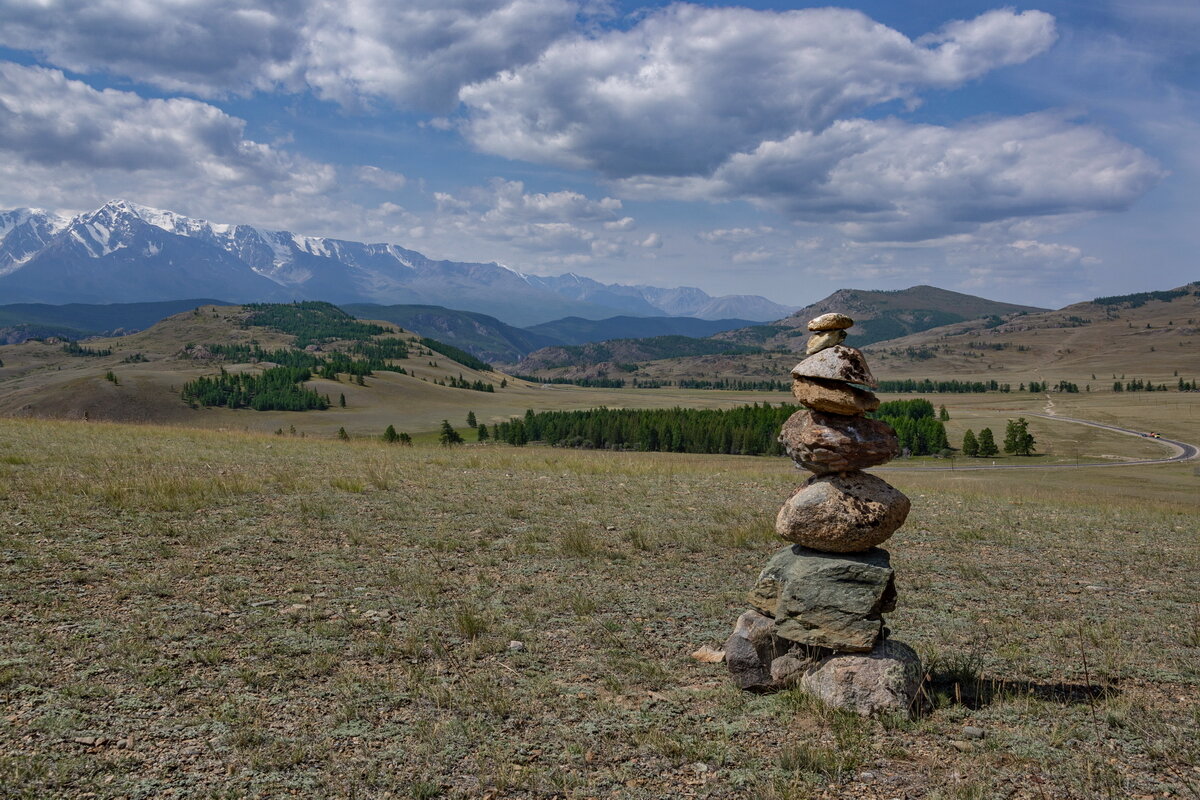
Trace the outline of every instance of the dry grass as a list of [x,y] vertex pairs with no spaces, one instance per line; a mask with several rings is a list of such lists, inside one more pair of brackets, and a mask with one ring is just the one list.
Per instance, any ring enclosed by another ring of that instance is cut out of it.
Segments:
[[[1149,478],[1158,468],[1079,471],[1044,481],[1048,473],[888,474],[915,502],[909,522],[890,544],[900,576],[901,602],[889,625],[937,668],[926,690],[933,709],[918,721],[864,721],[815,706],[802,695],[750,696],[732,690],[720,666],[693,662],[687,653],[725,638],[760,567],[776,546],[769,522],[798,475],[782,460],[477,447],[452,450],[163,428],[2,420],[0,429],[0,791],[4,797],[630,797],[1055,797],[1193,796],[1200,785],[1200,741],[1197,492],[1183,493],[1187,477]],[[968,723],[988,732],[961,752],[953,744]],[[1091,477],[1101,474],[1144,490],[1121,493]]]

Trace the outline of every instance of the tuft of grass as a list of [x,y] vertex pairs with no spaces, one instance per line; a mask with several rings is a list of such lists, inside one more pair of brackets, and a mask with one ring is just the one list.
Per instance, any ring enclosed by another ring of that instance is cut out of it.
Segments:
[[365,485],[361,480],[339,477],[331,480],[330,485],[334,488],[353,494],[362,494],[365,490]]
[[565,555],[582,558],[594,558],[599,552],[599,548],[590,530],[580,525],[574,525],[563,533],[561,543],[561,549]]

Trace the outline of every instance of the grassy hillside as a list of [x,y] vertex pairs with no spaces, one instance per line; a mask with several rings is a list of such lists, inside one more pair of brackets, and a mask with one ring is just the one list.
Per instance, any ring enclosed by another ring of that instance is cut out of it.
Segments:
[[894,338],[956,322],[990,316],[1002,316],[1043,310],[1035,307],[1010,304],[923,285],[902,290],[888,291],[847,289],[839,290],[823,300],[801,309],[789,317],[771,324],[720,334],[717,338],[802,353],[809,334],[806,327],[808,320],[825,313],[838,312],[850,315],[857,321],[846,344],[857,347]]
[[979,320],[947,326],[867,347],[876,377],[907,377],[931,375],[977,380],[997,379],[1013,383],[1067,380],[1097,390],[1110,390],[1115,380],[1146,379],[1175,388],[1179,378],[1200,379],[1200,283],[1169,292],[1107,299],[1071,305],[1059,310],[1028,314],[1004,320]]
[[417,305],[398,305],[350,304],[342,307],[348,312],[362,319],[384,320],[420,334],[461,348],[488,362],[515,362],[528,353],[543,347],[564,343],[560,339],[537,332],[514,327],[486,314],[448,309],[439,306]]
[[[1015,392],[1021,384],[1071,382],[1083,390],[1110,392],[1114,381],[1143,379],[1175,390],[1179,380],[1200,380],[1200,295],[1200,283],[1177,289],[1072,305],[1063,309],[968,320],[865,346],[874,376],[884,380],[924,379],[1008,383]],[[734,357],[712,356],[660,360],[638,364],[636,375],[641,381],[691,379],[728,380],[781,379],[802,356],[768,352]],[[802,347],[808,333],[798,329],[794,341]],[[854,344],[853,332],[861,326],[857,320],[847,344]],[[776,341],[766,334],[755,341]]]
[[[459,424],[473,411],[481,422],[501,422],[528,409],[611,407],[728,407],[768,399],[778,402],[789,395],[675,390],[655,393],[635,390],[590,392],[570,385],[545,388],[492,371],[471,369],[425,346],[416,334],[391,330],[377,338],[400,338],[411,343],[409,358],[391,360],[394,367],[406,372],[381,372],[365,378],[362,386],[348,374],[335,381],[315,378],[305,386],[330,397],[334,406],[326,411],[290,412],[216,408],[191,409],[179,396],[185,382],[218,374],[220,370],[261,372],[271,364],[235,363],[213,357],[204,347],[211,344],[268,350],[291,347],[297,336],[266,327],[247,325],[248,308],[239,306],[206,306],[176,315],[147,330],[130,336],[88,340],[82,346],[111,355],[96,357],[73,356],[63,352],[63,342],[34,342],[0,347],[0,414],[26,417],[152,422],[262,431],[291,430],[332,438],[341,427],[354,436],[377,436],[390,424],[412,433],[435,430],[445,418]],[[448,384],[460,378],[465,381],[491,383],[496,391],[488,393],[455,388]],[[355,342],[315,344],[317,355],[352,350]],[[346,407],[337,402],[344,394]]]
[[72,338],[128,330],[139,330],[149,327],[167,317],[195,307],[220,302],[212,299],[186,299],[177,301],[99,305],[85,304],[52,305],[44,304],[12,304],[0,306],[0,343],[18,343],[34,337],[67,336]]
[[576,345],[614,339],[645,338],[670,335],[679,335],[700,338],[724,331],[737,329],[756,324],[752,321],[734,319],[712,320],[684,317],[642,317],[619,316],[601,320],[591,320],[578,317],[570,317],[533,326],[526,330],[554,338],[559,344]]
[[590,377],[615,371],[629,371],[628,366],[638,362],[675,358],[687,358],[717,354],[738,356],[762,352],[760,348],[729,342],[672,335],[637,339],[619,339],[573,346],[548,347],[531,353],[514,366],[514,372],[521,374],[540,374],[559,369],[562,377]]
[[[1200,764],[1198,672],[1196,494],[1190,465],[1024,473],[887,473],[914,501],[908,523],[890,542],[901,598],[888,626],[920,652],[930,672],[918,720],[867,720],[824,710],[794,691],[762,697],[733,690],[721,664],[702,664],[688,654],[726,638],[764,561],[779,547],[771,520],[800,477],[785,459],[591,452],[507,447],[424,448],[176,428],[0,419],[0,703],[0,784],[11,797],[628,797],[849,798],[973,798],[1041,796],[1062,799],[1191,796]],[[984,729],[982,740],[964,736],[966,725]]]

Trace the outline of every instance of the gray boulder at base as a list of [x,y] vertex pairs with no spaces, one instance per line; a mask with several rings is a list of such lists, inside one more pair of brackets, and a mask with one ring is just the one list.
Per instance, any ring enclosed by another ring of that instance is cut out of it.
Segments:
[[789,456],[803,467],[817,474],[840,473],[863,469],[885,463],[899,454],[899,444],[894,430],[884,422],[859,416],[849,416],[804,409],[793,414],[782,426],[779,438]]
[[875,646],[883,632],[882,614],[895,609],[896,591],[888,551],[875,547],[863,553],[841,554],[827,553],[793,545],[776,553],[766,565],[749,597],[750,605],[775,621],[775,635],[806,645],[850,652],[870,652]]
[[865,551],[887,540],[905,521],[911,506],[909,499],[902,493],[878,477],[860,472],[852,472],[842,475],[815,476],[797,490],[782,507],[777,515],[776,531],[784,539],[815,550],[840,553]]
[[810,377],[861,384],[873,388],[878,386],[861,351],[857,349],[840,345],[836,345],[819,351],[803,360],[793,368],[792,375],[798,377]]
[[910,714],[922,679],[922,667],[919,657],[911,648],[900,642],[889,639],[881,642],[869,653],[830,655],[806,669],[799,681],[800,687],[830,706],[850,710],[864,716],[895,712]]

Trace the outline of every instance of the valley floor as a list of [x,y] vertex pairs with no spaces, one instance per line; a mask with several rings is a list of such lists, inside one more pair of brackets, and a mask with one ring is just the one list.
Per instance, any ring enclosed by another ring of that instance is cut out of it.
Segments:
[[[802,477],[786,460],[477,446],[454,449],[148,426],[0,419],[0,797],[387,797],[1106,798],[1195,797],[1200,790],[1200,545],[1196,535],[1200,480],[1193,463],[1097,469],[887,473],[914,501],[908,522],[889,543],[901,593],[892,634],[917,648],[931,673],[918,719],[868,721],[815,707],[797,692],[758,697],[733,690],[722,666],[689,658],[700,645],[721,646],[765,560],[781,545],[773,532],[774,511]],[[1107,406],[1104,398],[1055,399],[1064,415],[1138,421],[1184,441],[1200,442],[1195,405]],[[948,396],[952,436],[1045,404],[991,396]],[[1080,427],[1030,419],[1045,453],[1087,432]],[[1088,455],[1124,444],[1162,454],[1155,443],[1113,434],[1077,444]]]

